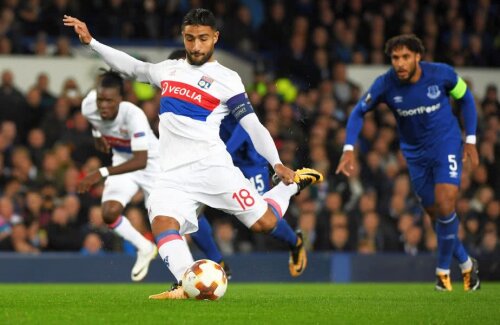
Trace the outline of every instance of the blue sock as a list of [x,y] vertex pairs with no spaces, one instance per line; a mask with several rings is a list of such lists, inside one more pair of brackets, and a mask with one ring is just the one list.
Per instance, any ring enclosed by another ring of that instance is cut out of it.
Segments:
[[438,245],[438,268],[444,270],[449,270],[450,268],[452,258],[458,237],[458,231],[459,221],[455,211],[449,215],[444,217],[439,217],[436,224],[436,230]]
[[209,223],[204,215],[200,215],[198,222],[198,226],[199,228],[197,232],[190,234],[192,239],[195,243],[203,252],[207,257],[209,259],[218,263],[222,260],[222,256],[213,238],[212,233],[212,229]]
[[286,220],[281,218],[280,214],[278,213],[272,205],[269,205],[278,220],[276,226],[270,233],[271,236],[287,243],[291,248],[297,244],[297,236]]
[[458,261],[461,264],[465,263],[468,259],[468,254],[459,238],[457,237],[453,253],[453,255]]

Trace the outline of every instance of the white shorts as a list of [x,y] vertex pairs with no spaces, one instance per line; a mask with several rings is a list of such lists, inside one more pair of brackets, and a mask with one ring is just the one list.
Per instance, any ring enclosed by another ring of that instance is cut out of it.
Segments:
[[173,170],[163,172],[155,183],[154,188],[150,195],[149,204],[149,216],[151,223],[156,216],[166,216],[174,218],[179,222],[181,235],[198,231],[197,211],[200,206],[206,205],[236,216],[245,226],[250,227],[263,216],[268,207],[267,203],[259,194],[249,180],[245,178],[241,171],[233,165],[231,158],[227,152],[223,152]]
[[104,184],[104,188],[102,198],[102,202],[114,200],[121,203],[124,208],[140,188],[144,191],[145,201],[147,202],[149,195],[153,189],[153,185],[160,172],[157,166],[153,167],[149,166],[145,169],[117,175],[112,175],[107,178]]

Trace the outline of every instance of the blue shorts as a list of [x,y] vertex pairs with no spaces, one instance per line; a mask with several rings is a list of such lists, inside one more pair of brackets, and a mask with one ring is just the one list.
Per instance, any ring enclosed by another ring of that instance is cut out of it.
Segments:
[[263,166],[256,165],[254,166],[237,166],[242,172],[247,179],[249,179],[256,189],[261,195],[268,191],[270,188],[270,184],[269,169],[267,165]]
[[462,170],[462,163],[463,145],[461,139],[449,139],[437,144],[423,156],[415,159],[407,160],[408,168],[414,191],[419,196],[423,207],[431,207],[435,202],[435,184],[444,183],[460,186]]

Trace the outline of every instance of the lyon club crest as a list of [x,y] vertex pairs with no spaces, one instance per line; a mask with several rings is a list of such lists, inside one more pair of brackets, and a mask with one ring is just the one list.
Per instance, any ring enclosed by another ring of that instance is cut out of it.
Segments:
[[198,86],[204,89],[208,89],[210,87],[214,80],[211,78],[207,76],[202,76],[198,83]]
[[435,99],[439,97],[441,93],[439,87],[437,85],[433,85],[428,87],[427,96],[431,99]]

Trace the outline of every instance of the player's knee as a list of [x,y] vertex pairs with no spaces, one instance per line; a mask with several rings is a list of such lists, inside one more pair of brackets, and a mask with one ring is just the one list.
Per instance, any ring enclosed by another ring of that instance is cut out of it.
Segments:
[[433,222],[435,222],[439,216],[439,210],[437,205],[433,205],[424,208],[426,212],[430,217]]
[[437,213],[441,216],[446,216],[450,214],[454,211],[455,211],[456,200],[456,196],[454,192],[452,191],[443,191],[437,195],[436,196],[436,201]]
[[155,216],[151,224],[153,232],[156,235],[165,231],[171,230],[175,230],[179,231],[180,229],[180,224],[175,218],[166,216]]
[[276,226],[277,221],[274,215],[274,214],[266,212],[253,226],[252,224],[251,230],[255,232],[266,232],[264,233],[271,232]]
[[117,202],[105,202],[102,207],[102,211],[103,221],[107,224],[113,224],[121,214],[123,210],[123,207]]

